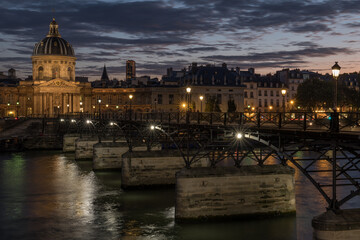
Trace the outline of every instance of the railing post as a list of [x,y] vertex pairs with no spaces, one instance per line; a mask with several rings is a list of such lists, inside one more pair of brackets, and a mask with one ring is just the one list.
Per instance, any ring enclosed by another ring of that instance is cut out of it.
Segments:
[[257,127],[260,128],[261,124],[261,115],[260,111],[258,112],[257,113]]
[[171,119],[171,113],[169,111],[168,116],[168,125],[170,125]]
[[243,114],[241,111],[239,114],[239,124],[241,127],[243,120]]
[[224,113],[224,126],[226,126],[227,122],[227,113]]
[[339,132],[339,113],[335,111],[332,113],[331,114],[330,129],[331,132]]
[[279,113],[279,119],[278,124],[278,128],[281,129],[282,125],[282,113]]
[[197,123],[200,124],[200,112],[197,112]]
[[210,116],[209,124],[212,125],[213,119],[213,113],[211,111]]
[[303,130],[306,131],[307,129],[307,117],[306,113],[304,113],[303,126]]

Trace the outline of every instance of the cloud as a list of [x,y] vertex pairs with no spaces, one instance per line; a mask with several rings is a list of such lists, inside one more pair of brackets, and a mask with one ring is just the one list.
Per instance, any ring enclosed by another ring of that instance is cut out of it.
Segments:
[[[347,46],[333,45],[321,43],[328,36],[336,38],[346,38],[346,32],[341,28],[354,29],[360,27],[357,17],[360,12],[359,0],[336,1],[330,0],[308,0],[304,1],[286,0],[165,0],[110,1],[100,0],[63,0],[51,1],[3,0],[0,9],[0,30],[1,40],[0,52],[9,51],[13,55],[7,58],[10,64],[21,64],[25,63],[22,59],[28,59],[34,44],[44,38],[48,30],[48,25],[54,14],[57,18],[62,36],[72,44],[78,59],[79,71],[89,70],[89,74],[93,74],[86,66],[95,66],[104,62],[123,65],[126,58],[136,59],[141,73],[158,74],[170,66],[180,67],[182,63],[195,61],[200,62],[227,62],[247,64],[255,66],[277,66],[289,64],[298,65],[304,64],[314,57],[319,58],[342,53],[350,53],[351,49]],[[284,46],[300,49],[277,51],[273,50]],[[124,70],[120,67],[113,70],[120,73]],[[16,47],[4,48],[15,42]],[[337,22],[342,16],[347,22]],[[6,63],[0,60],[2,67]],[[343,40],[337,42],[349,43]],[[276,37],[282,39],[277,42]],[[331,30],[336,29],[336,34]],[[153,60],[155,64],[148,62]],[[55,13],[50,12],[53,8]]]
[[351,50],[346,48],[328,47],[309,47],[301,49],[285,51],[281,51],[260,53],[254,53],[246,55],[215,55],[202,57],[203,60],[216,62],[219,63],[223,62],[227,62],[231,65],[244,65],[262,67],[275,67],[290,66],[294,67],[298,64],[303,64],[309,61],[309,59],[319,57],[324,57],[336,55],[339,51],[346,54],[352,54]]

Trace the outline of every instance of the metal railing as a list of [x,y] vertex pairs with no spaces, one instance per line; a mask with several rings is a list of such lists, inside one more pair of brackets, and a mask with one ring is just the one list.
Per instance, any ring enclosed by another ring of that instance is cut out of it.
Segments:
[[80,113],[66,114],[49,116],[37,115],[32,115],[31,118],[42,118],[73,119],[84,119],[108,121],[112,120],[119,121],[131,121],[150,122],[166,124],[194,124],[201,125],[240,126],[262,129],[267,128],[286,129],[290,129],[306,131],[330,131],[334,132],[345,131],[360,131],[360,113],[356,112],[323,112],[319,113],[313,112],[261,112],[247,113],[241,112],[229,113],[207,112],[131,112],[113,112],[109,113],[95,114]]

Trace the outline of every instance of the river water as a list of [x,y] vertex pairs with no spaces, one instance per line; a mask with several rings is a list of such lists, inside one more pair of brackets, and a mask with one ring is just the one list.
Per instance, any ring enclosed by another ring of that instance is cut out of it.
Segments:
[[[85,239],[122,239],[126,240],[165,239],[213,240],[218,239],[312,239],[311,218],[325,211],[326,203],[316,189],[303,175],[296,171],[296,201],[297,215],[260,220],[216,222],[210,223],[176,223],[174,218],[175,204],[175,189],[123,191],[120,187],[121,181],[120,172],[93,172],[91,168],[91,161],[75,161],[72,154],[64,154],[58,151],[42,152],[2,153],[0,157],[0,239]],[[360,203],[358,196],[346,204],[345,208],[360,208]]]

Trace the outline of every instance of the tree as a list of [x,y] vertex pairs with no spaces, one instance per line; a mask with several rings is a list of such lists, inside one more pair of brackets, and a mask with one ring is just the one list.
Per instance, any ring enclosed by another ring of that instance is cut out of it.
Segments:
[[[320,108],[325,109],[334,108],[334,100],[335,86],[334,81],[325,81],[318,79],[309,79],[300,84],[297,91],[296,100],[298,104],[303,107],[308,111],[313,111]],[[346,106],[350,108],[354,111],[360,109],[360,93],[354,89],[348,87],[341,82],[343,81],[338,81],[337,92],[337,105],[341,108]]]
[[297,104],[304,108],[308,111],[313,111],[316,109],[321,108],[325,109],[333,107],[334,97],[334,87],[332,82],[326,82],[322,80],[318,79],[308,79],[299,85],[297,92],[296,99]]
[[205,106],[205,112],[221,112],[221,110],[218,103],[217,98],[215,96],[211,96],[207,98]]
[[229,100],[228,103],[228,112],[235,112],[236,110],[236,105],[234,101],[235,100]]

